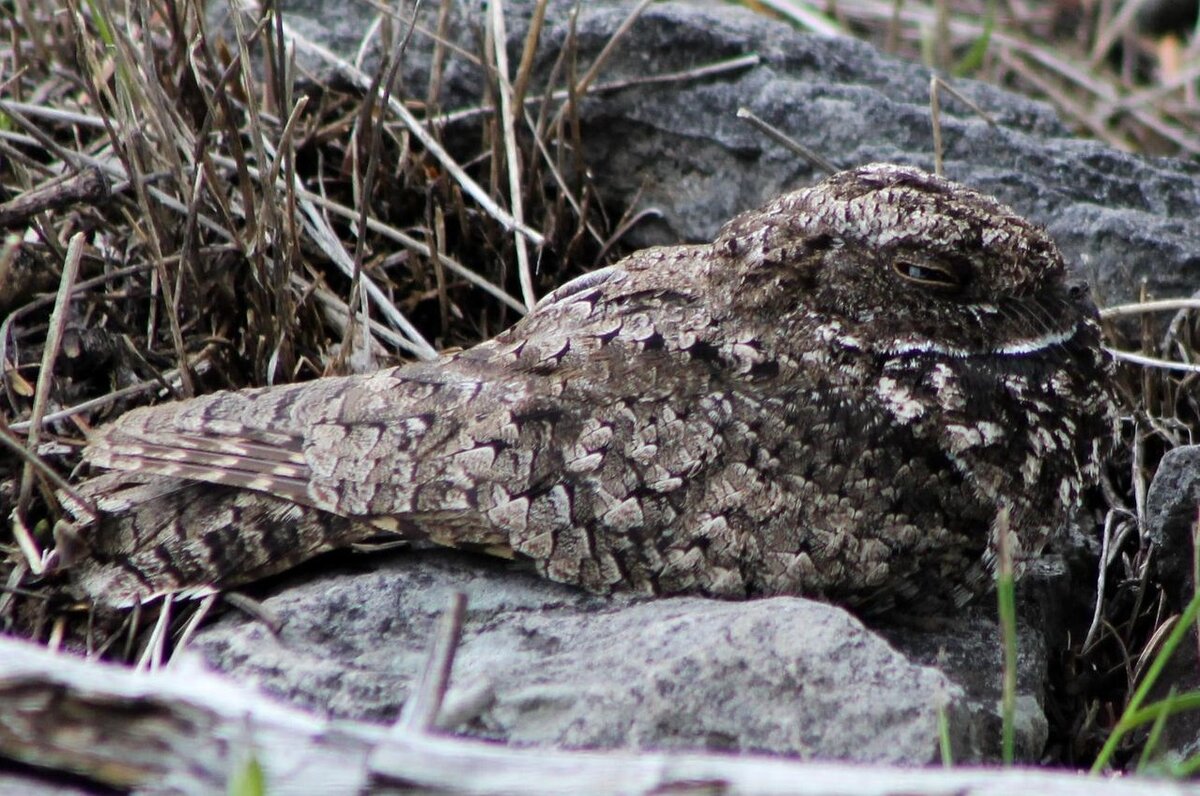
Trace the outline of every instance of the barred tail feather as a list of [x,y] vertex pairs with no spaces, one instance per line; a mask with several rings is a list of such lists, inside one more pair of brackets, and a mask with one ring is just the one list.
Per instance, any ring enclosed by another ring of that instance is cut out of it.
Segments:
[[[62,522],[54,533],[63,557],[58,566],[68,569],[71,583],[80,593],[106,605],[121,608],[176,593],[195,598],[279,573],[320,553],[370,536],[378,531],[363,524],[258,492],[200,483],[188,483],[169,478],[113,474],[84,484],[83,496],[94,497],[102,513],[97,526],[76,526]],[[117,477],[129,483],[118,487],[115,483]]]

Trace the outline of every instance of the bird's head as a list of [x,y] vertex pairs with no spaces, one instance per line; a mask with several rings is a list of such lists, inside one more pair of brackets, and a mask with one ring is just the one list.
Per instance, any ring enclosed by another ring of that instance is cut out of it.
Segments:
[[930,351],[954,355],[1021,354],[1064,343],[1082,331],[1094,334],[1095,310],[1081,284],[1072,283],[1060,252],[1045,232],[996,200],[913,167],[877,163],[837,174],[814,186],[779,197],[758,210],[736,217],[724,227],[713,245],[722,262],[714,268],[714,279],[729,282],[723,294],[769,322],[808,313],[819,322],[835,322],[852,339],[860,339],[857,330],[870,330],[864,346],[889,346],[895,353]]

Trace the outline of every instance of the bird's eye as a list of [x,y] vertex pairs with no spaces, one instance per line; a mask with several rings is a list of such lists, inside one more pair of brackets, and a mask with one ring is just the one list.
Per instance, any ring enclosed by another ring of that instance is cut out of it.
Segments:
[[952,291],[961,287],[962,282],[957,273],[949,267],[935,262],[918,262],[901,257],[893,259],[893,268],[900,276],[909,281],[924,287]]

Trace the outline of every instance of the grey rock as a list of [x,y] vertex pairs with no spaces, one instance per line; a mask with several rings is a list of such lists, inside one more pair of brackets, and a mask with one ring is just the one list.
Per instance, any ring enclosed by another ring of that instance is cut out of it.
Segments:
[[[620,49],[643,75],[676,69],[680,40],[713,60],[755,51],[764,61],[730,79],[628,90],[587,105],[589,160],[602,187],[617,202],[644,188],[640,204],[659,208],[664,214],[657,226],[640,229],[635,244],[678,239],[705,239],[727,215],[819,177],[802,161],[761,136],[734,116],[742,104],[843,168],[880,159],[931,168],[933,156],[928,100],[929,71],[889,58],[861,43],[804,35],[736,9],[698,11],[670,4],[653,7],[634,27]],[[943,103],[942,125],[946,176],[994,195],[1047,228],[1069,259],[1075,258],[1105,304],[1132,299],[1144,278],[1153,296],[1190,295],[1200,264],[1200,232],[1192,222],[1200,211],[1200,166],[1173,160],[1142,158],[1069,137],[1046,106],[968,80],[954,84],[998,121],[992,127],[958,102]],[[579,26],[585,52],[602,41],[621,11],[610,10],[587,15]]]
[[1164,455],[1147,492],[1146,505],[1146,535],[1156,547],[1153,559],[1160,579],[1180,609],[1190,600],[1194,587],[1192,572],[1195,551],[1193,537],[1200,508],[1200,445],[1176,447]]
[[8,771],[0,772],[0,793],[17,794],[24,796],[91,796],[98,793],[112,793],[109,790],[83,784],[81,780],[78,784],[72,784],[57,773],[36,772],[32,771]]
[[[277,637],[257,621],[231,614],[199,634],[193,645],[210,666],[293,702],[342,717],[392,720],[397,716],[424,661],[434,625],[454,590],[468,594],[468,613],[447,703],[455,703],[487,681],[495,699],[457,730],[485,738],[572,747],[749,750],[853,761],[924,763],[938,759],[938,707],[945,709],[956,761],[993,759],[999,750],[994,687],[987,680],[1000,681],[996,655],[986,651],[997,635],[983,612],[935,631],[911,631],[906,638],[914,653],[939,660],[950,676],[911,661],[841,608],[798,598],[729,602],[690,598],[643,601],[598,598],[538,579],[530,573],[491,560],[429,550],[371,558],[368,573],[349,566],[313,578],[300,575],[263,601],[267,610],[283,621]],[[1019,748],[1035,759],[1045,739],[1045,721],[1037,705],[1042,676],[1035,665],[1024,670]]]
[[[1193,536],[1200,510],[1200,445],[1178,446],[1163,456],[1147,492],[1145,534],[1155,548],[1151,557],[1157,577],[1174,604],[1172,610],[1181,611],[1194,593],[1193,563],[1195,552]],[[1185,640],[1167,663],[1150,697],[1153,701],[1165,699],[1172,690],[1177,695],[1200,688],[1200,654],[1195,644]],[[1173,715],[1164,723],[1157,747],[1159,760],[1183,761],[1200,751],[1200,714],[1194,711],[1182,711]]]
[[[936,667],[964,690],[960,719],[964,724],[959,730],[969,735],[966,748],[980,750],[983,759],[997,758],[1002,742],[1001,712],[1003,655],[995,606],[991,602],[972,606],[966,613],[941,627],[922,630],[910,628],[882,627],[875,628],[912,662]],[[1044,706],[1048,654],[1045,637],[1025,617],[1018,620],[1018,678],[1014,725],[1017,757],[1026,760],[1038,760],[1049,736],[1049,726]]]

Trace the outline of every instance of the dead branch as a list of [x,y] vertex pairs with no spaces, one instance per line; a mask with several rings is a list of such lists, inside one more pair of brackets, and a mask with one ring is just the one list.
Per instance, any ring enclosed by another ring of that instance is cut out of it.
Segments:
[[28,191],[0,205],[0,228],[11,229],[27,225],[32,217],[43,212],[60,210],[76,204],[94,205],[107,198],[109,191],[109,182],[98,168],[88,168],[70,177]]
[[779,757],[701,753],[519,749],[493,743],[357,722],[333,721],[283,705],[220,676],[186,665],[145,673],[51,651],[32,643],[0,638],[0,756],[114,787],[189,794],[220,792],[248,747],[265,772],[270,793],[354,794],[387,791],[398,782],[448,794],[542,793],[645,794],[684,788],[714,788],[725,794],[766,794],[884,796],[986,796],[1035,792],[1052,796],[1200,796],[1200,786],[1143,779],[1105,779],[1033,769],[913,768],[806,762]]

